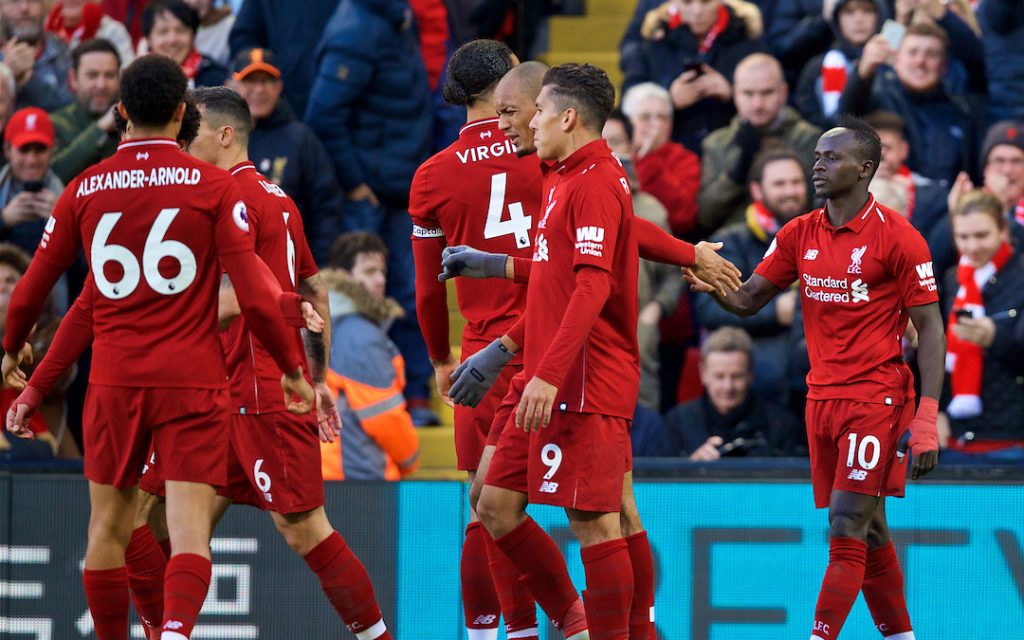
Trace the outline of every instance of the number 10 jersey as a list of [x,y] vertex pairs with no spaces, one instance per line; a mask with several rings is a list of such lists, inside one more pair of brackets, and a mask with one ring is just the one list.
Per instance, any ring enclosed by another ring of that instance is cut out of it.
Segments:
[[93,315],[94,335],[91,384],[137,387],[225,388],[226,370],[218,335],[217,302],[221,271],[217,256],[255,251],[246,209],[237,183],[227,172],[180,152],[174,140],[150,139],[122,143],[114,156],[84,171],[64,190],[47,225],[34,258],[63,271],[83,248],[96,286]]
[[[487,252],[527,258],[533,255],[533,236],[540,213],[542,178],[539,162],[535,155],[518,157],[514,146],[499,128],[497,118],[471,122],[463,127],[454,143],[425,162],[416,172],[410,194],[410,212],[414,226],[412,239],[443,238],[448,246],[465,245]],[[465,356],[506,332],[525,309],[526,287],[508,280],[457,278],[456,285],[460,310],[467,320],[463,341]]]

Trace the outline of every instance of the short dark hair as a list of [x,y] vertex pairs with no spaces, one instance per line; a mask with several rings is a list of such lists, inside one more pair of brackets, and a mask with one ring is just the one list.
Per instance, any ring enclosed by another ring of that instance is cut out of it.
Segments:
[[774,162],[786,160],[793,161],[801,168],[801,172],[806,175],[801,157],[796,151],[790,148],[782,147],[774,147],[759,152],[754,157],[748,177],[748,183],[759,183],[763,180],[765,168]]
[[186,147],[192,143],[198,135],[201,122],[201,115],[194,99],[189,92],[185,98],[186,109],[182,121],[179,133],[176,139],[179,145]]
[[234,128],[242,146],[247,142],[252,129],[252,119],[250,110],[246,101],[237,91],[225,86],[200,87],[191,92],[197,106],[201,107],[207,119],[215,120],[222,124],[228,124]]
[[549,69],[544,76],[543,85],[549,87],[556,101],[562,109],[572,108],[576,110],[583,124],[599,132],[603,127],[613,109],[615,100],[615,90],[606,73],[598,67],[588,64],[567,63]]
[[0,245],[0,265],[9,265],[22,276],[27,271],[30,262],[30,258],[27,253],[19,247],[11,243],[3,242]]
[[632,141],[633,135],[633,127],[629,118],[624,113],[620,107],[615,107],[609,115],[606,121],[613,121],[620,122],[623,126],[628,139]]
[[854,135],[856,151],[861,160],[873,162],[872,178],[881,161],[881,142],[874,128],[861,119],[847,114],[840,117],[838,126],[849,131]]
[[891,131],[897,133],[904,138],[906,134],[906,122],[902,117],[895,113],[881,110],[877,110],[868,114],[864,117],[864,122],[872,127],[876,132],[883,131]]
[[94,38],[81,43],[71,52],[72,68],[77,73],[82,57],[90,53],[107,53],[113,55],[117,61],[118,68],[120,68],[121,62],[121,58],[119,53],[115,47],[107,40],[102,38]]
[[141,18],[141,26],[143,35],[148,38],[153,28],[157,16],[168,13],[186,25],[194,34],[198,31],[200,20],[198,13],[190,6],[179,0],[153,0],[148,3],[143,11]]
[[146,126],[164,126],[170,122],[177,108],[184,100],[187,89],[188,81],[179,64],[167,57],[157,54],[149,54],[138,58],[124,70],[121,81],[121,102],[124,106],[130,120],[137,125]]
[[504,75],[513,68],[513,53],[506,44],[495,40],[479,39],[464,44],[455,51],[448,63],[443,94],[444,99],[447,103],[455,105],[470,105],[488,92],[492,90]]
[[340,235],[332,242],[329,258],[329,266],[350,271],[354,267],[358,254],[381,254],[386,258],[388,254],[387,247],[378,235],[368,232],[356,231]]
[[948,54],[950,44],[950,40],[948,35],[944,29],[933,23],[920,21],[916,21],[911,23],[907,28],[904,37],[912,35],[930,37],[937,39],[942,43],[944,54]]

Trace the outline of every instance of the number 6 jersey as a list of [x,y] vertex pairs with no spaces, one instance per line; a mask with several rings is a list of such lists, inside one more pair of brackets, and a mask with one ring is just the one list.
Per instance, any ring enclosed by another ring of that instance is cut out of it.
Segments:
[[[518,157],[514,146],[499,128],[497,118],[469,122],[464,126],[457,141],[425,162],[416,172],[410,194],[410,212],[413,224],[413,247],[417,264],[417,306],[420,323],[432,359],[439,360],[448,354],[449,344],[444,288],[436,279],[440,269],[440,252],[444,246],[466,245],[483,251],[527,258],[532,257],[534,230],[539,219],[542,177],[537,156]],[[468,322],[463,337],[463,357],[470,355],[504,333],[525,309],[526,287],[508,280],[457,278],[456,283],[459,307]]]
[[[223,388],[227,383],[224,359],[218,338],[217,301],[221,272],[218,256],[255,251],[246,209],[237,183],[227,172],[182,153],[173,140],[146,139],[123,142],[114,156],[86,170],[67,186],[54,209],[33,260],[37,270],[63,272],[83,248],[96,286],[93,314],[94,336],[91,384],[139,387]],[[8,336],[4,346],[14,348],[21,336]]]

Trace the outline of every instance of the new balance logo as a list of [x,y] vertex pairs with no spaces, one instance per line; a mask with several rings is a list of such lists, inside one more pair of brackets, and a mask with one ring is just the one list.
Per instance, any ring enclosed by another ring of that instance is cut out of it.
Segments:
[[853,469],[848,476],[848,479],[859,481],[863,481],[867,478],[868,472],[864,470],[858,469]]
[[473,624],[476,625],[490,625],[494,624],[497,620],[497,616],[492,614],[482,615],[476,617]]
[[543,493],[553,494],[557,492],[559,484],[558,482],[543,481],[539,489],[540,492]]
[[164,625],[164,629],[174,630],[178,629],[183,628],[184,624],[182,622],[174,620],[168,620]]
[[851,282],[851,288],[852,300],[854,303],[861,302],[869,302],[869,292],[867,284],[860,279]]
[[816,259],[820,251],[816,249],[808,249],[805,253],[803,257],[804,260],[812,261]]

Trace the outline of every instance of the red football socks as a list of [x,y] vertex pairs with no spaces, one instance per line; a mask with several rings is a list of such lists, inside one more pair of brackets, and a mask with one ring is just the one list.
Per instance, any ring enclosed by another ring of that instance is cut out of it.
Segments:
[[561,628],[567,638],[586,629],[586,617],[570,614],[579,599],[558,546],[531,518],[527,517],[525,521],[510,532],[494,541],[520,571],[520,579],[550,619]]
[[505,627],[508,638],[517,640],[537,638],[539,634],[536,613],[536,603],[525,586],[519,580],[520,572],[513,562],[498,547],[485,529],[482,529],[489,561],[490,572],[505,621]]
[[392,640],[383,620],[368,573],[339,533],[333,532],[309,552],[304,559],[310,568],[318,577],[329,602],[350,630],[360,640]]
[[865,574],[867,551],[867,545],[862,541],[847,537],[832,537],[830,541],[830,561],[824,577],[816,607],[812,636],[826,640],[832,640],[838,637],[842,627],[861,589]]
[[633,571],[634,589],[629,621],[629,634],[630,640],[655,640],[654,613],[654,605],[655,585],[653,559],[651,547],[645,530],[625,538]]
[[124,567],[105,570],[84,570],[82,580],[87,602],[93,621],[97,639],[102,640],[128,640],[128,628],[129,601],[127,572]]
[[466,529],[460,564],[461,590],[466,628],[470,631],[469,638],[473,640],[474,636],[473,631],[487,629],[498,629],[501,613],[499,600],[491,577],[486,549],[486,540],[487,535],[480,522],[470,522]]
[[877,629],[885,637],[912,631],[904,593],[904,580],[894,547],[890,541],[886,546],[867,550],[867,563],[862,590]]
[[591,640],[630,640],[629,624],[631,607],[633,601],[634,581],[628,546],[624,539],[620,538],[582,548],[581,553],[588,587],[583,594]]
[[160,628],[163,620],[164,588],[164,573],[167,563],[165,556],[148,525],[142,525],[133,531],[125,555],[128,582],[136,611],[148,630]]
[[184,553],[172,556],[168,562],[165,571],[163,640],[189,638],[207,594],[211,578],[212,566],[210,560],[197,554]]

